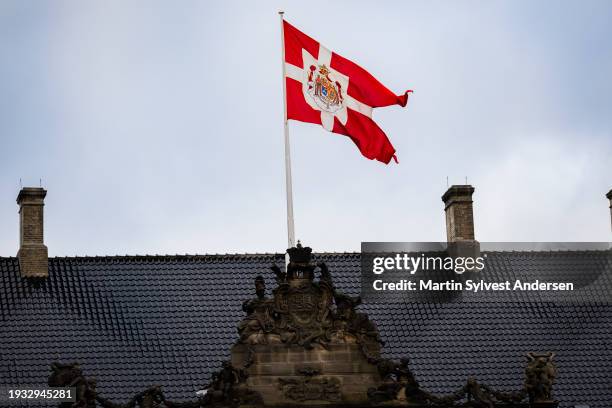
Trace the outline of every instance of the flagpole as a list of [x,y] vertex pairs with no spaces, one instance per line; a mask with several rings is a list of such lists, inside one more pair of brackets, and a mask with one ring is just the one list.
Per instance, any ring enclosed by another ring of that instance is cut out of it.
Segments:
[[287,116],[286,80],[285,57],[284,30],[283,23],[284,11],[279,11],[281,32],[282,60],[282,76],[283,98],[284,117],[283,118],[284,134],[285,156],[286,197],[287,209],[287,222],[288,244],[288,248],[291,248],[295,246],[295,231],[293,209],[292,181],[291,168],[290,146],[289,131]]

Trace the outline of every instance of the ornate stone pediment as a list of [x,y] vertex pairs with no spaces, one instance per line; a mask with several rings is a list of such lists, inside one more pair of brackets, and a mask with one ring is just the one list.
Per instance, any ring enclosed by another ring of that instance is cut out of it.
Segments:
[[359,343],[370,357],[377,358],[381,343],[376,326],[368,319],[367,315],[354,311],[360,303],[359,297],[354,298],[345,295],[335,289],[330,272],[324,263],[314,264],[311,259],[312,250],[298,243],[297,247],[289,249],[290,259],[286,274],[276,264],[271,268],[276,275],[277,286],[273,291],[273,298],[266,298],[263,278],[258,277],[255,282],[257,297],[245,302],[243,308],[248,314],[238,326],[240,337],[239,342],[253,345],[276,343],[295,344],[311,349],[316,343],[324,346],[330,344]]

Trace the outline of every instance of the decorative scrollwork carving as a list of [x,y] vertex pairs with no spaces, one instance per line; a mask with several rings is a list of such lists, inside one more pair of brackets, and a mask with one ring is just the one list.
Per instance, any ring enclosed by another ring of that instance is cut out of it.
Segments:
[[286,398],[297,402],[312,401],[321,401],[336,402],[341,401],[340,383],[338,379],[333,377],[319,377],[319,371],[311,368],[305,368],[299,371],[303,377],[299,378],[278,378],[279,389]]

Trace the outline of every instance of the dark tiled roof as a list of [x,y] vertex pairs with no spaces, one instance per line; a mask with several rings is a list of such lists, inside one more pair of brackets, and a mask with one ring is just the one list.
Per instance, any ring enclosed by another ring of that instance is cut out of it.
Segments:
[[[210,373],[218,369],[236,338],[236,324],[242,317],[241,302],[253,296],[253,278],[260,273],[266,278],[268,288],[273,287],[273,275],[268,269],[273,262],[283,264],[283,254],[251,255],[83,257],[49,259],[50,276],[40,284],[19,278],[17,258],[0,258],[0,385],[45,384],[53,360],[80,361],[86,376],[96,376],[100,393],[118,402],[153,384],[162,384],[168,399],[190,399],[208,381]],[[438,304],[415,303],[367,304],[361,306],[378,325],[385,343],[385,355],[394,358],[409,354],[416,375],[422,385],[432,392],[449,393],[460,387],[469,375],[502,391],[521,388],[526,351],[555,351],[559,371],[555,391],[564,408],[583,402],[594,408],[612,408],[612,389],[611,382],[612,306],[600,304],[504,303],[463,303]],[[609,262],[609,253],[608,252],[547,253],[502,252],[488,254],[492,264],[535,270],[560,258],[581,257],[581,262]],[[315,255],[329,265],[337,288],[352,294],[359,293],[360,255],[356,253]]]

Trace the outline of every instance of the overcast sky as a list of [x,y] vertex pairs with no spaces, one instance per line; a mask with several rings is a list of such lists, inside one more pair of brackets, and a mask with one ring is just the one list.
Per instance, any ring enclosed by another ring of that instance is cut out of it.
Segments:
[[395,145],[400,164],[383,164],[363,158],[350,140],[310,124],[291,122],[295,211],[297,237],[318,251],[358,251],[361,241],[445,241],[442,195],[448,178],[451,184],[474,184],[476,236],[481,241],[609,241],[612,237],[606,193],[612,186],[612,1],[407,2],[219,1],[144,2],[134,1],[1,1],[0,7],[0,256],[15,256],[18,246],[18,208],[15,202],[21,177],[24,185],[38,186],[40,177],[48,192],[45,209],[45,240],[51,255],[86,255],[263,252],[284,251],[286,242],[279,9],[285,9],[287,20],[334,51],[362,65],[398,94],[409,87],[415,91],[407,107],[378,108],[373,116]]

